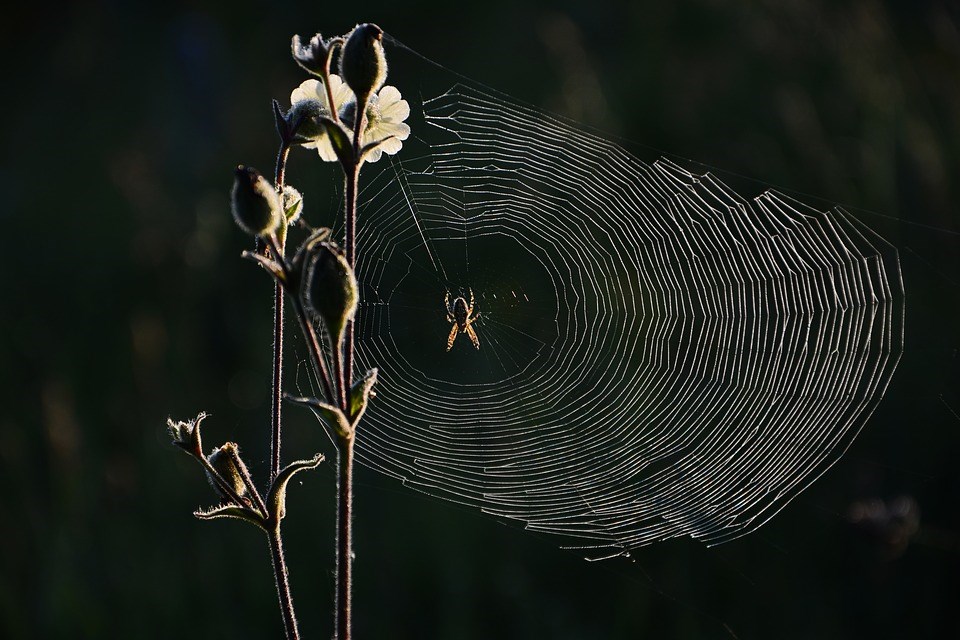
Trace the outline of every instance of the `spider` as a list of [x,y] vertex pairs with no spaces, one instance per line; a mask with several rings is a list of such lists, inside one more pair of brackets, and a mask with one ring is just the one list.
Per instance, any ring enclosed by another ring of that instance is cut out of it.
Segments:
[[450,294],[448,291],[445,297],[445,304],[447,311],[447,321],[453,324],[448,338],[446,351],[450,351],[459,333],[466,333],[476,349],[480,348],[479,340],[471,324],[480,317],[480,313],[474,314],[474,293],[469,289],[470,298],[469,305],[463,296],[455,298],[451,304]]

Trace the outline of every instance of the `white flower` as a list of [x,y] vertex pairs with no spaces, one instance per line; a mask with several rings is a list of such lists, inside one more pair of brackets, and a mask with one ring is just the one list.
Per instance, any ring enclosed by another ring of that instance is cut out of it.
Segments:
[[[371,150],[364,159],[365,162],[376,162],[383,154],[394,155],[402,148],[402,143],[410,135],[410,126],[404,123],[410,113],[409,105],[401,96],[399,90],[392,86],[383,86],[377,94],[372,94],[366,108],[366,120],[361,140],[364,145],[381,142],[379,146]],[[321,81],[312,78],[304,82],[291,93],[292,110],[303,110],[328,117],[331,112],[326,91]],[[332,73],[329,77],[332,96],[338,115],[348,129],[352,132],[356,102],[354,94],[338,75]],[[337,161],[337,157],[327,134],[321,129],[315,129],[302,145],[306,148],[316,148],[322,160],[329,162]]]
[[[322,82],[316,79],[310,79],[305,81],[291,93],[292,111],[307,109],[307,112],[317,112],[320,117],[329,117],[331,113],[326,91]],[[334,162],[338,159],[328,136],[322,127],[318,127],[306,142],[302,143],[303,148],[316,148],[322,160],[329,162]],[[335,105],[339,106],[355,99],[352,92],[339,76],[332,73],[329,77],[331,92]]]
[[402,99],[399,90],[389,85],[381,88],[378,93],[372,95],[366,109],[366,124],[364,128],[362,141],[365,145],[379,141],[384,141],[366,155],[365,162],[375,162],[381,158],[382,152],[394,156],[402,147],[403,141],[409,137],[410,127],[404,121],[409,117],[410,109],[408,102]]

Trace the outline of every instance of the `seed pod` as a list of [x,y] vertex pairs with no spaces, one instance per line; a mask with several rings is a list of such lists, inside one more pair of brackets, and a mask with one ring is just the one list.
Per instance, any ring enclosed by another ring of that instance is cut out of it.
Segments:
[[339,348],[342,341],[345,327],[355,314],[359,297],[357,282],[353,271],[336,245],[330,242],[315,242],[306,249],[307,253],[302,263],[302,286],[301,295],[305,307],[322,319],[330,336],[333,348]]
[[[240,498],[245,498],[247,491],[242,472],[238,465],[243,463],[239,458],[238,446],[230,441],[220,447],[213,450],[207,459],[210,464],[222,478],[234,491]],[[231,500],[230,496],[226,494],[208,472],[208,479],[213,487],[224,500]]]
[[366,23],[356,26],[349,35],[341,53],[340,64],[340,74],[354,93],[359,103],[366,103],[370,95],[382,86],[387,76],[387,64],[382,42],[383,31],[377,25]]
[[281,202],[275,189],[256,169],[240,165],[235,171],[235,179],[231,194],[232,211],[234,219],[240,228],[250,235],[257,236],[269,234],[278,227],[282,216]]

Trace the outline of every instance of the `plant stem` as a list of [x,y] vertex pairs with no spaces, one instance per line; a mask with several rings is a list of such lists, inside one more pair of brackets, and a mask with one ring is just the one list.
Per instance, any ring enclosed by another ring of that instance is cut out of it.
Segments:
[[[345,213],[346,223],[345,258],[352,269],[356,270],[356,201],[359,172],[359,166],[355,164],[346,172],[346,209]],[[344,342],[344,365],[342,373],[342,382],[346,384],[348,389],[352,381],[354,342],[354,318],[347,323],[346,338]]]
[[[279,282],[274,282],[273,375],[271,397],[271,459],[269,480],[271,484],[279,473],[281,462],[281,433],[283,344],[284,334],[284,319],[283,288]],[[285,168],[290,148],[288,143],[284,140],[281,144],[276,163],[275,182],[276,188],[282,191],[285,179]],[[277,250],[282,259],[285,247],[285,232],[278,245]],[[286,220],[282,220],[282,224],[286,224]]]
[[285,185],[285,168],[289,154],[290,148],[289,143],[284,141],[280,146],[276,163],[275,178],[275,182],[278,189],[282,189]]
[[336,640],[351,640],[351,600],[352,578],[352,484],[353,450],[354,438],[350,436],[340,438],[338,452],[337,571],[336,602]]
[[[346,197],[345,226],[346,230],[345,249],[345,257],[349,265],[356,273],[356,236],[357,196],[360,166],[361,166],[360,151],[362,147],[362,138],[361,134],[366,117],[366,101],[358,101],[354,127],[353,143],[355,160],[349,167],[345,167],[346,189]],[[354,343],[354,318],[348,322],[345,344],[344,367],[344,377],[348,384],[352,384],[353,375]]]
[[348,390],[346,386],[346,378],[343,374],[344,370],[344,365],[342,355],[337,348],[333,348],[332,354],[334,370],[339,372],[338,395],[334,401],[349,419],[348,404]]
[[[337,566],[336,627],[336,640],[351,640],[351,600],[352,578],[352,477],[354,436],[340,437],[338,452]],[[354,162],[344,167],[346,183],[345,224],[346,231],[345,246],[345,258],[352,269],[356,269],[356,232],[357,192],[360,164],[361,134],[366,108],[365,101],[358,101],[354,130]],[[340,406],[349,418],[348,395],[352,381],[354,341],[354,320],[350,320],[347,327],[343,358],[338,369],[341,393]]]
[[[270,483],[274,480],[279,472],[281,461],[281,418],[282,396],[282,365],[284,310],[283,299],[283,289],[279,283],[274,283],[274,325],[273,356],[274,360],[271,405],[271,450]],[[279,249],[283,252],[283,242]]]
[[279,600],[284,622],[286,638],[288,640],[300,640],[288,581],[287,572],[280,532],[279,522],[267,532],[268,534],[272,561]]

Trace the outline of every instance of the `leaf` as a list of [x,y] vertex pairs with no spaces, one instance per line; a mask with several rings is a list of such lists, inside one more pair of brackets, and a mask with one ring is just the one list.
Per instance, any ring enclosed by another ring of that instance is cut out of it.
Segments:
[[369,399],[375,395],[372,389],[377,380],[378,368],[373,368],[367,372],[364,376],[356,381],[351,389],[350,398],[350,419],[352,428],[356,426],[366,409]]
[[267,497],[267,506],[269,513],[269,523],[274,526],[278,525],[280,521],[285,515],[285,507],[286,487],[291,478],[297,473],[304,470],[316,468],[325,459],[323,455],[318,453],[312,459],[293,462],[279,472],[274,480]]
[[326,129],[338,158],[344,166],[352,166],[355,162],[353,151],[352,135],[341,123],[335,122],[329,118],[323,117],[321,121]]
[[246,250],[242,252],[241,257],[257,263],[270,273],[276,279],[282,283],[285,279],[282,267],[276,262],[268,258],[257,252]]
[[205,511],[201,510],[195,511],[194,514],[197,518],[204,520],[209,520],[225,518],[230,518],[243,520],[251,523],[266,531],[266,523],[262,517],[253,510],[233,505],[223,505]]
[[337,407],[315,398],[297,397],[293,397],[285,394],[285,399],[296,404],[309,407],[323,422],[341,438],[347,438],[352,436],[353,431],[351,426],[343,412]]
[[275,120],[275,123],[278,134],[282,140],[287,141],[289,134],[288,123],[278,101],[275,98],[272,102],[273,112]]
[[376,141],[366,144],[361,150],[360,154],[360,158],[363,159],[372,151],[387,141],[397,137],[393,135],[391,135]]

